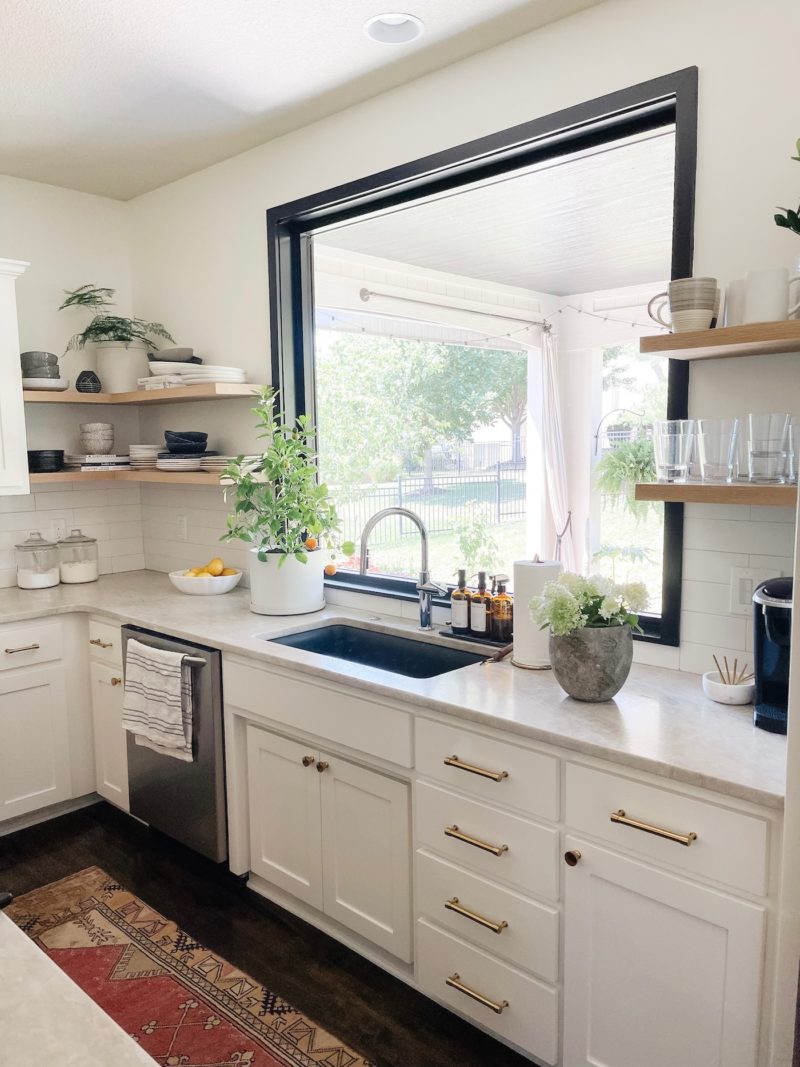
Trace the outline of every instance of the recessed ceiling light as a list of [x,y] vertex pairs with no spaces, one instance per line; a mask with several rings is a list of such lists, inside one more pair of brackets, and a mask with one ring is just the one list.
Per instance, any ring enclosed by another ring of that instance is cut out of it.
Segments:
[[409,14],[394,12],[389,12],[369,18],[364,25],[365,32],[372,39],[381,43],[394,44],[401,44],[410,42],[420,37],[424,31],[424,24],[418,17]]

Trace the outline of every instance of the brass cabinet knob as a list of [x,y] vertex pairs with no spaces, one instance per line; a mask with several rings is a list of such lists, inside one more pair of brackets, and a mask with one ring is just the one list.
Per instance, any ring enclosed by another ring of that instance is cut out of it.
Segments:
[[302,765],[305,767],[309,767],[315,763],[315,757],[310,755],[305,755],[307,756],[302,757]]
[[581,859],[581,852],[576,849],[574,850],[568,850],[564,855],[564,859],[567,865],[571,867],[575,867]]
[[329,766],[329,761],[318,761],[316,764],[316,768],[319,773],[324,772]]
[[118,686],[123,683],[123,679],[120,677],[112,677],[109,683],[113,686]]

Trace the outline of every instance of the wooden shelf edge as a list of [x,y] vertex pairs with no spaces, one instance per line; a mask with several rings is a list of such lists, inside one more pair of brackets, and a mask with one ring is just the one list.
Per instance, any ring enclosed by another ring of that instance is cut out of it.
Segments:
[[800,351],[800,320],[788,320],[778,322],[758,323],[707,330],[640,337],[640,353],[645,354],[661,354],[675,359],[694,360],[762,355],[773,353],[788,353]]
[[715,483],[637,483],[635,490],[635,499],[641,501],[724,504],[736,504],[758,506],[771,506],[794,507],[797,501],[797,485],[765,485],[742,483],[719,484]]
[[208,383],[161,390],[141,390],[134,392],[109,394],[105,393],[82,393],[72,390],[60,392],[45,390],[23,390],[23,400],[27,403],[52,403],[123,405],[138,404],[161,404],[212,399],[231,399],[251,397],[264,386],[257,384],[249,384]]
[[220,478],[218,474],[211,472],[176,472],[152,470],[144,471],[63,471],[47,473],[30,473],[30,485],[49,483],[79,483],[101,481],[105,482],[112,481],[145,484],[158,484],[212,486],[224,487],[225,483]]

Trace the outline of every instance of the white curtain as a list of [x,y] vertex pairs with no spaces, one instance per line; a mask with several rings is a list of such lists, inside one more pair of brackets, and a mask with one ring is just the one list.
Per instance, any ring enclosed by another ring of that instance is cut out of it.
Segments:
[[572,518],[569,499],[561,416],[556,347],[552,328],[546,325],[542,330],[542,446],[546,477],[547,497],[551,520],[556,533],[553,558],[561,561],[565,570],[575,570],[576,560],[572,532]]

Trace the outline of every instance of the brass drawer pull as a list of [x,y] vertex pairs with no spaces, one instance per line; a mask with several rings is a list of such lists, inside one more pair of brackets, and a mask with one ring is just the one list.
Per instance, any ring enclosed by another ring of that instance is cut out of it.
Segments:
[[461,982],[459,973],[454,973],[446,978],[446,985],[462,993],[481,1004],[489,1008],[499,1016],[510,1003],[506,1000],[499,1002],[492,1000]]
[[444,828],[445,835],[491,853],[497,857],[508,851],[508,845],[495,845],[463,833],[459,829],[457,825],[453,824],[454,825]]
[[468,772],[493,781],[499,782],[508,777],[508,772],[504,771],[492,771],[461,761],[457,755],[452,755],[444,759],[444,765]]
[[612,822],[631,827],[678,843],[688,847],[697,839],[697,834],[693,832],[684,835],[627,817],[623,808],[611,813],[610,818]]
[[458,897],[453,897],[445,902],[444,907],[486,928],[499,935],[502,931],[508,927],[507,921],[495,922],[477,913],[466,908],[460,904]]
[[115,687],[123,684],[123,679],[120,677],[112,677],[110,680],[110,684]]
[[322,773],[329,768],[329,761],[318,761],[316,764],[316,768],[319,773]]
[[315,757],[311,755],[305,755],[301,761],[303,766],[307,768],[313,765],[316,761]]
[[4,650],[5,654],[14,654],[23,652],[39,650],[40,646],[37,642],[29,645],[16,648],[5,648]]
[[90,639],[89,643],[94,646],[105,649],[113,647],[113,642],[105,642],[99,638],[93,638],[95,639]]

